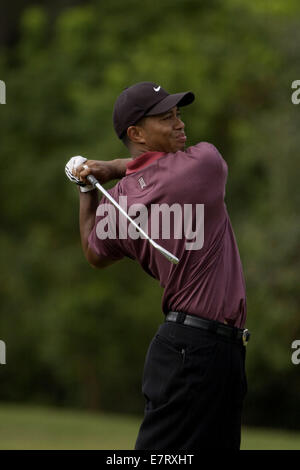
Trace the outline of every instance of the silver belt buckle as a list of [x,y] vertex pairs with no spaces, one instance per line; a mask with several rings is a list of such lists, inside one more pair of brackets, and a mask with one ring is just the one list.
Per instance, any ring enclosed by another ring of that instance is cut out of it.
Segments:
[[242,337],[243,345],[246,346],[247,346],[247,344],[250,338],[250,333],[248,329],[244,329],[243,332]]

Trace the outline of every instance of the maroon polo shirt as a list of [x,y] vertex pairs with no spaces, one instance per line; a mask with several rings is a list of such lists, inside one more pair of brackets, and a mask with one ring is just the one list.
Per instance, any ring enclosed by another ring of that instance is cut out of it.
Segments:
[[[182,209],[182,217],[170,215],[170,236],[166,239],[161,227],[163,218],[157,228],[155,241],[179,258],[179,262],[176,266],[166,259],[143,238],[134,239],[125,232],[120,237],[120,218],[119,211],[115,210],[116,217],[110,216],[109,220],[107,211],[96,216],[95,225],[89,237],[89,246],[102,259],[107,258],[118,260],[126,256],[132,259],[136,259],[144,270],[159,281],[164,290],[162,302],[163,312],[180,311],[223,322],[242,328],[246,319],[246,299],[244,278],[238,249],[224,200],[227,175],[227,164],[214,146],[206,142],[201,142],[196,145],[175,153],[148,152],[141,155],[128,164],[126,175],[109,192],[118,203],[120,196],[127,196],[127,211],[135,204],[140,204],[146,209],[144,222],[140,224],[150,236],[154,224],[151,213],[154,204],[166,204],[170,207],[175,204]],[[191,213],[192,227],[205,235],[201,248],[188,250],[186,242],[191,240],[189,234],[184,232],[184,207],[194,208]],[[112,231],[107,239],[99,239],[99,233],[105,231],[103,225],[104,219],[112,221],[116,229],[115,239]],[[204,204],[204,229],[197,218],[196,206]],[[182,228],[182,237],[175,236],[176,224]],[[107,198],[103,197],[99,204],[110,204]],[[132,211],[137,215],[141,213]]]

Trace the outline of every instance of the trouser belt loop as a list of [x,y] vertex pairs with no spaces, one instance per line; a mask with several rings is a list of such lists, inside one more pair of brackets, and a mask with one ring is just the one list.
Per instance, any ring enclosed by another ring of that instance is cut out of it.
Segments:
[[231,335],[232,339],[236,339],[238,336],[238,330],[239,332],[238,328],[234,327],[232,329]]
[[176,319],[176,323],[180,323],[183,324],[185,320],[186,316],[187,315],[183,312],[178,312],[177,315]]
[[210,320],[208,324],[208,330],[212,332],[216,333],[218,329],[218,322],[214,320]]

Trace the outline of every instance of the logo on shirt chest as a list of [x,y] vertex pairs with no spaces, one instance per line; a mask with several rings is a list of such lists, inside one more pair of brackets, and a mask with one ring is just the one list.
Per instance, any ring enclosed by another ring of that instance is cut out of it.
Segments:
[[138,180],[139,183],[141,188],[142,189],[147,186],[145,181],[144,181],[143,177],[140,177]]

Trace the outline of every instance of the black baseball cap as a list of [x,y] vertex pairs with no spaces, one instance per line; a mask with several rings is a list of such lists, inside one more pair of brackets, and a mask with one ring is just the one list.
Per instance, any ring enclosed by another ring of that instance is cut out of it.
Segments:
[[166,112],[176,105],[180,107],[185,106],[193,102],[195,98],[194,94],[191,92],[185,92],[174,94],[170,94],[159,85],[152,82],[140,82],[124,90],[117,99],[114,106],[113,119],[114,128],[119,138],[122,139],[126,133],[128,127],[137,123],[142,117],[160,114]]

